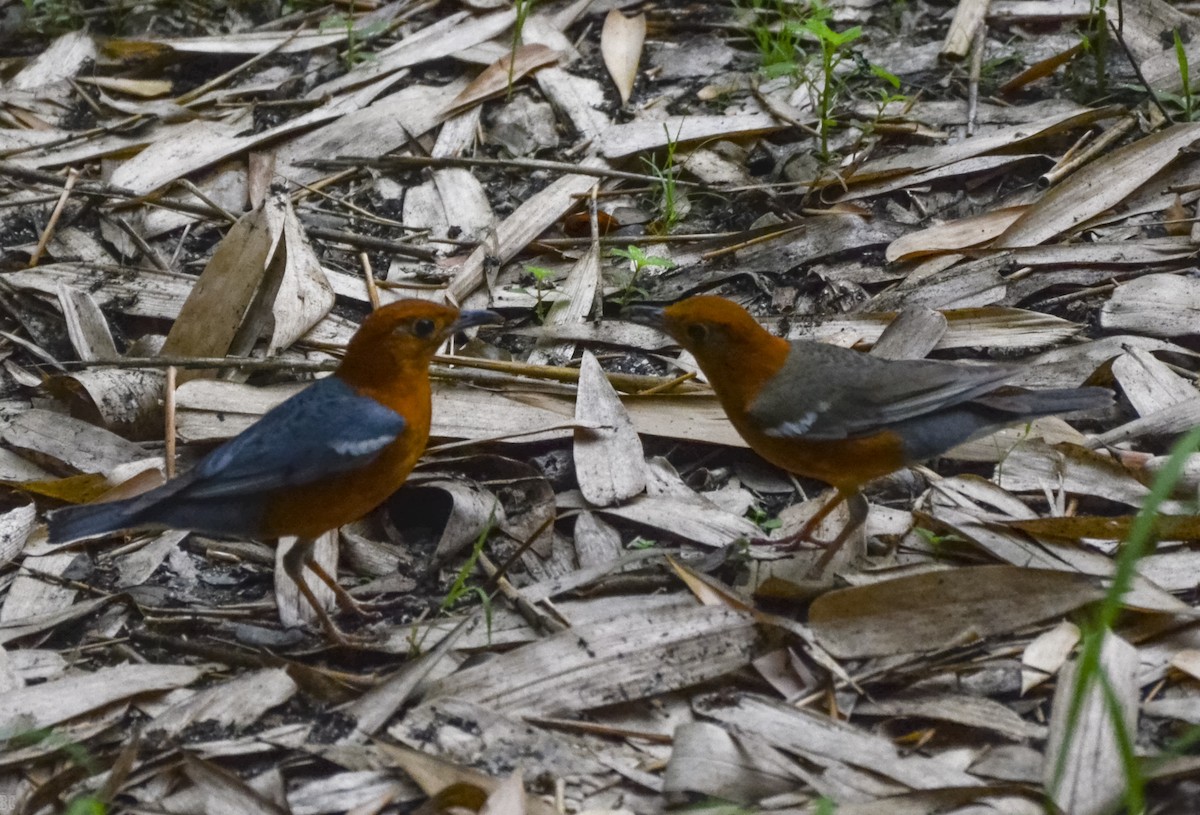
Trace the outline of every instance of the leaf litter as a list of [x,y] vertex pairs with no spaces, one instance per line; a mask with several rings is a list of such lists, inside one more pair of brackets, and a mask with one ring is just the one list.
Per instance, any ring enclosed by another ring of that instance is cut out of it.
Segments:
[[[286,17],[225,3],[190,18],[159,2],[133,14],[54,18],[43,3],[9,16],[0,115],[0,232],[6,239],[0,291],[0,688],[0,799],[35,813],[87,798],[119,811],[409,811],[657,811],[708,799],[793,812],[1038,812],[1041,793],[1069,813],[1102,813],[1132,800],[1125,730],[1147,758],[1169,757],[1199,718],[1195,453],[1153,527],[1160,546],[1138,564],[1121,618],[1099,652],[1108,688],[1076,695],[1080,642],[1174,437],[1199,423],[1195,230],[1200,52],[1192,15],[1158,0],[1120,4],[1089,29],[1087,3],[957,3],[955,15],[923,4],[832,3],[826,12],[783,2],[673,6],[590,2],[288,3]],[[380,616],[361,627],[367,643],[331,651],[302,629],[309,613],[263,543],[137,532],[83,545],[48,547],[39,519],[50,508],[149,488],[326,371],[370,306],[407,296],[502,309],[509,323],[446,352],[435,367],[433,445],[422,469],[379,511],[323,541],[320,558]],[[770,472],[747,452],[707,388],[665,337],[618,320],[621,305],[711,291],[745,304],[772,331],[900,357],[1024,359],[1014,385],[1109,385],[1122,397],[1112,411],[1013,427],[870,486],[868,523],[821,576],[807,574],[819,551],[780,552],[766,542],[800,525],[822,485]],[[1143,768],[1158,812],[1186,805],[1184,758]],[[1108,31],[1107,58],[1077,44]]]

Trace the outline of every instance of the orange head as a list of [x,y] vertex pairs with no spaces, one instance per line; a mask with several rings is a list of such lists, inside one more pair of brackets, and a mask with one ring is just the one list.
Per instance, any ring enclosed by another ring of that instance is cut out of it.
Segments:
[[359,389],[386,388],[424,374],[437,350],[446,339],[458,330],[477,325],[501,323],[504,319],[492,311],[460,311],[454,307],[417,299],[406,299],[381,307],[368,315],[350,341],[336,375]]
[[730,300],[710,295],[697,295],[663,308],[632,306],[624,314],[631,321],[658,328],[669,334],[694,356],[728,411],[750,404],[764,383],[779,370],[788,354],[789,343],[770,334],[743,308]]

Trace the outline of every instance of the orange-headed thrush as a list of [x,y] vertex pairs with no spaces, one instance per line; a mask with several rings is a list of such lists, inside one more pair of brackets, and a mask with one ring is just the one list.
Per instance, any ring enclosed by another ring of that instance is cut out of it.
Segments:
[[65,542],[136,527],[178,528],[220,535],[255,537],[298,536],[299,540],[285,556],[284,565],[334,642],[346,641],[301,576],[305,566],[332,589],[343,610],[359,610],[357,603],[313,557],[314,542],[321,534],[364,516],[401,486],[425,449],[430,431],[431,397],[428,367],[438,347],[457,330],[503,320],[491,311],[465,311],[421,300],[401,300],[372,312],[354,335],[337,370],[267,412],[259,421],[206,456],[192,470],[147,493],[124,500],[61,509],[49,515],[50,542]]
[[[772,335],[739,305],[717,296],[699,295],[663,308],[635,306],[625,310],[626,319],[663,330],[694,355],[732,424],[749,446],[768,461],[790,472],[830,483],[837,492],[790,541],[805,539],[838,504],[858,494],[864,483],[916,462],[939,455],[951,447],[1004,426],[1045,415],[1110,406],[1113,395],[1099,386],[1036,391],[1000,386],[1020,371],[1019,366],[924,360],[889,360],[813,341],[788,341]],[[829,547],[830,555],[863,520],[866,505],[860,501],[851,522]]]

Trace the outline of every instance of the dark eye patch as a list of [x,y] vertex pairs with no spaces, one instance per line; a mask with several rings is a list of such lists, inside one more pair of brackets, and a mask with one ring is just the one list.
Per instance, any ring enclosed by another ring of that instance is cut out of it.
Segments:
[[688,326],[686,331],[690,339],[694,342],[698,343],[702,342],[707,338],[708,332],[708,327],[702,324],[695,323]]
[[426,338],[431,336],[435,329],[435,324],[433,320],[427,319],[418,319],[413,324],[413,334],[419,338]]

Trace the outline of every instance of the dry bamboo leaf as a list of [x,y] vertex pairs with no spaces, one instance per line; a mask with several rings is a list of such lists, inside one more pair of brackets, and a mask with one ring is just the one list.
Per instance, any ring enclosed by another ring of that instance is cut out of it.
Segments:
[[57,581],[76,561],[77,554],[71,552],[36,556],[27,555],[23,560],[20,569],[4,596],[3,605],[0,609],[0,623],[9,624],[24,622],[31,619],[53,615],[71,607],[77,595],[77,590]]
[[1174,403],[1147,416],[1135,419],[1096,435],[1087,443],[1091,446],[1114,445],[1126,443],[1148,437],[1166,437],[1183,433],[1200,423],[1200,398],[1194,396],[1186,401]]
[[[479,791],[473,810],[477,810],[480,803],[500,786],[502,782],[482,773],[407,747],[399,747],[382,742],[377,745],[391,765],[402,769],[430,798],[437,798],[448,789],[454,792],[454,798],[441,798],[444,805],[463,800],[459,797],[472,789]],[[534,815],[557,815],[557,811],[539,798],[525,796],[526,811]]]
[[695,494],[691,496],[665,495],[653,496],[637,496],[624,505],[604,508],[602,514],[611,515],[704,545],[716,547],[726,546],[740,539],[747,540],[757,536],[759,530],[752,521],[720,509],[702,496]]
[[65,609],[31,618],[26,618],[7,623],[0,623],[0,645],[52,630],[59,626],[81,619],[111,602],[112,597],[103,597],[78,602]]
[[[1113,459],[1097,452],[1069,444],[1052,446],[1031,440],[1012,449],[1003,467],[997,469],[996,480],[1001,487],[1014,492],[1039,491],[1048,488],[1074,493],[1097,496],[1139,508],[1150,490]],[[1159,511],[1168,514],[1184,514],[1189,511],[1181,502],[1165,501]]]
[[166,376],[159,370],[99,368],[49,378],[46,382],[47,390],[69,405],[71,415],[133,440],[161,439],[163,432],[163,392]]
[[[286,627],[291,628],[311,623],[317,619],[316,611],[300,592],[299,588],[287,573],[283,566],[286,553],[299,541],[294,536],[281,537],[275,549],[275,597],[281,622]],[[337,575],[338,543],[336,528],[316,538],[312,559],[331,575]],[[328,611],[333,609],[335,598],[333,590],[316,576],[310,568],[302,571],[302,577],[323,607]]]
[[538,68],[552,64],[559,59],[559,53],[553,49],[539,44],[526,44],[518,47],[514,54],[507,55],[488,67],[447,105],[446,111],[458,113],[491,97],[502,93],[517,81]]
[[622,105],[628,104],[636,78],[646,32],[646,16],[640,13],[630,17],[625,16],[619,9],[614,8],[606,15],[601,34],[600,48],[605,65],[619,93]]
[[179,545],[189,532],[182,530],[170,530],[155,536],[150,542],[133,552],[114,558],[118,576],[115,584],[117,588],[125,589],[144,584],[153,574],[163,562]]
[[744,113],[726,116],[712,115],[673,116],[660,120],[640,120],[625,124],[612,125],[603,135],[600,150],[603,157],[611,159],[621,158],[635,153],[660,149],[671,143],[683,144],[720,138],[740,138],[785,129],[786,125],[780,124],[774,116],[766,113]]
[[1044,155],[1019,153],[1014,155],[995,155],[973,156],[917,172],[907,173],[897,176],[882,176],[876,180],[854,186],[836,197],[837,202],[848,202],[885,195],[900,190],[919,189],[936,182],[944,183],[957,179],[965,181],[965,177],[989,174],[1005,170],[1019,172],[1023,163],[1036,161],[1044,162]]
[[1138,414],[1145,417],[1170,406],[1194,398],[1198,395],[1195,387],[1165,364],[1148,352],[1135,348],[1113,361],[1111,369],[1114,377]]
[[957,251],[982,244],[1000,235],[1025,211],[1026,207],[1012,207],[990,210],[983,214],[961,218],[951,221],[932,225],[920,230],[906,234],[891,243],[887,248],[885,256],[889,262],[896,262],[930,255]]
[[578,75],[558,67],[544,68],[536,74],[536,80],[542,93],[565,118],[584,141],[598,141],[612,124],[612,120],[605,115],[606,99],[602,85],[595,79]]
[[211,37],[122,39],[109,40],[105,44],[105,50],[114,57],[144,59],[148,53],[173,51],[179,54],[192,54],[243,55],[248,56],[263,55],[269,52],[282,54],[297,53],[329,47],[345,42],[348,35],[344,28],[340,26],[331,31],[300,30],[253,32],[233,32]]
[[605,507],[622,502],[642,492],[646,487],[645,458],[640,438],[628,414],[593,354],[586,350],[582,358],[575,417],[578,422],[594,425],[596,430],[576,430],[574,442],[574,463],[580,489],[587,501],[596,506]]
[[34,529],[36,524],[36,507],[31,503],[22,503],[0,513],[0,565],[5,565],[21,552]]
[[343,91],[386,79],[402,69],[433,60],[445,59],[460,51],[487,41],[509,29],[515,20],[515,9],[508,8],[496,13],[474,17],[465,12],[454,12],[443,15],[435,15],[435,22],[408,35],[395,44],[384,49],[346,73],[312,88],[306,95],[308,99],[321,99],[335,96]]
[[272,192],[263,205],[269,227],[273,249],[268,265],[266,282],[274,286],[270,305],[272,326],[268,349],[269,353],[276,354],[309,332],[332,308],[335,298],[330,285],[295,213],[289,196],[280,189]]
[[34,90],[41,89],[76,75],[87,65],[94,63],[97,57],[96,45],[91,35],[84,31],[78,31],[61,35],[6,83],[6,90]]
[[415,749],[428,748],[428,733],[438,732],[438,752],[443,759],[473,766],[485,766],[495,773],[509,772],[524,764],[523,757],[538,756],[538,770],[548,776],[575,778],[607,773],[609,760],[632,766],[636,761],[622,760],[618,751],[605,749],[598,743],[572,734],[531,727],[526,719],[507,716],[489,708],[460,699],[446,698],[423,702],[406,711],[401,720],[388,729],[388,735]]
[[[550,305],[542,328],[549,330],[559,327],[583,323],[592,312],[595,304],[601,277],[599,247],[591,244],[588,249],[570,269],[561,288],[563,297]],[[529,357],[530,364],[544,364],[554,357],[570,360],[574,353],[574,343],[561,344],[551,349],[552,342],[547,336],[539,337],[537,346]]]
[[956,767],[953,763],[902,750],[888,738],[871,733],[855,725],[775,700],[747,693],[702,696],[693,703],[697,713],[720,722],[735,734],[748,734],[788,753],[795,753],[821,767],[840,770],[843,764],[861,768],[914,789],[981,786],[980,780]]
[[820,644],[836,657],[851,658],[921,652],[968,644],[989,636],[1010,632],[1032,623],[1059,616],[1104,595],[1096,579],[1078,574],[999,565],[956,569],[900,578],[867,586],[837,590],[821,596],[810,607],[810,625]]
[[109,359],[114,359],[118,356],[116,346],[107,323],[96,301],[89,293],[59,283],[58,288],[58,299],[63,312],[69,338],[81,360],[90,361]]
[[985,697],[937,690],[906,690],[887,698],[864,701],[855,706],[855,715],[894,717],[912,717],[954,723],[978,730],[991,731],[1014,741],[1039,740],[1046,738],[1046,727],[1026,720],[1005,704]]
[[220,812],[226,815],[291,815],[283,802],[283,786],[277,768],[257,776],[258,780],[267,782],[265,790],[261,791],[242,779],[236,774],[216,764],[199,758],[185,751],[182,755],[184,774],[201,790],[204,812]]
[[[561,177],[525,201],[496,228],[495,241],[484,242],[456,269],[454,278],[446,293],[451,302],[461,302],[484,282],[484,266],[494,264],[498,266],[508,262],[531,241],[561,218],[564,213],[578,205],[577,196],[584,194],[597,182],[594,176],[570,174]],[[607,166],[604,162],[594,158],[588,158],[581,162],[581,167],[596,168]]]
[[126,664],[102,669],[92,673],[77,674],[12,691],[0,697],[0,732],[15,733],[51,727],[116,702],[147,693],[165,691],[188,685],[200,678],[202,672],[194,667],[178,665]]
[[275,153],[278,173],[295,183],[310,183],[323,177],[328,172],[313,166],[301,166],[316,157],[349,156],[377,156],[387,154],[431,130],[443,117],[444,101],[447,95],[455,93],[465,86],[465,81],[455,80],[444,86],[407,85],[364,108],[350,112],[311,131],[291,139],[279,146]]
[[1076,172],[1048,192],[1030,208],[991,245],[996,248],[1036,245],[1063,234],[1069,234],[1076,225],[1121,203],[1152,175],[1164,168],[1200,137],[1200,124],[1180,123],[1110,152]]
[[795,789],[799,782],[800,768],[781,752],[750,737],[736,737],[723,728],[707,722],[684,723],[675,730],[670,760],[664,770],[663,789],[664,794],[699,794],[746,805]]
[[[1078,541],[1082,539],[1123,540],[1127,538],[1134,524],[1134,515],[1118,516],[1081,516],[1034,518],[1012,522],[1008,525],[1038,537]],[[1186,540],[1200,539],[1200,515],[1160,515],[1155,519],[1151,534],[1159,541]]]
[[484,806],[479,809],[479,815],[526,815],[526,800],[522,773],[519,768],[503,781],[489,794]]
[[483,665],[464,670],[436,684],[429,698],[456,697],[490,706],[508,714],[553,716],[667,692],[719,676],[750,663],[759,638],[753,616],[726,608],[693,606],[646,615],[622,609],[620,616],[601,622],[576,626],[535,643],[508,652]]
[[[1045,788],[1057,806],[1073,815],[1099,815],[1110,811],[1121,799],[1126,787],[1125,766],[1117,740],[1110,702],[1097,677],[1087,686],[1076,721],[1070,721],[1069,711],[1075,703],[1076,679],[1080,664],[1077,659],[1061,671],[1052,706],[1043,778]],[[1138,650],[1114,634],[1109,633],[1104,636],[1100,657],[1100,669],[1106,673],[1106,683],[1127,733],[1135,734],[1139,699],[1137,675],[1139,665]]]
[[[250,315],[266,274],[269,261],[277,241],[270,227],[271,219],[266,204],[238,220],[219,243],[181,308],[161,350],[162,355],[211,357],[227,355],[243,328]],[[200,371],[179,371],[179,384],[202,375]],[[260,327],[256,326],[247,333],[256,338]]]
[[1200,280],[1171,274],[1152,274],[1136,278],[1118,287],[1100,309],[1100,322],[1102,327],[1111,331],[1129,331],[1161,337],[1185,336],[1200,333]]
[[60,472],[64,469],[77,472],[110,474],[121,465],[145,459],[147,454],[141,447],[113,433],[78,419],[43,410],[35,409],[20,413],[0,435],[0,440],[36,462],[41,462]]
[[1200,679],[1200,649],[1183,649],[1175,654],[1170,661],[1170,666],[1187,674],[1195,679]]
[[269,668],[243,674],[232,679],[209,687],[156,715],[146,726],[146,731],[159,731],[169,736],[177,735],[186,728],[197,722],[214,723],[220,727],[241,729],[254,723],[269,710],[284,703],[297,692],[297,686],[284,668]]
[[503,509],[493,493],[472,482],[467,482],[459,478],[429,478],[426,472],[417,472],[406,484],[406,494],[411,495],[413,491],[432,490],[442,491],[450,498],[451,510],[434,553],[434,562],[443,563],[461,553],[492,523],[503,518]]
[[923,359],[932,351],[946,331],[947,321],[943,313],[930,309],[915,307],[900,312],[895,319],[884,331],[871,349],[871,355],[882,359]]
[[[1200,552],[1187,550],[1152,554],[1141,559],[1138,564],[1138,574],[1168,592],[1185,592],[1200,584]],[[1186,536],[1190,539],[1200,538],[1200,530],[1196,530],[1193,534]],[[1160,541],[1168,538],[1155,535]]]
[[123,77],[83,77],[80,81],[94,85],[105,90],[137,97],[144,99],[150,99],[165,96],[172,91],[172,83],[166,80],[146,79]]
[[891,156],[866,162],[858,168],[852,176],[841,181],[854,185],[942,166],[989,153],[1010,150],[1016,145],[1089,126],[1095,122],[1122,114],[1125,110],[1119,106],[1110,106],[1106,108],[1062,111],[1039,119],[1032,129],[1027,122],[1008,127],[989,135],[980,135],[946,144],[905,150]]

